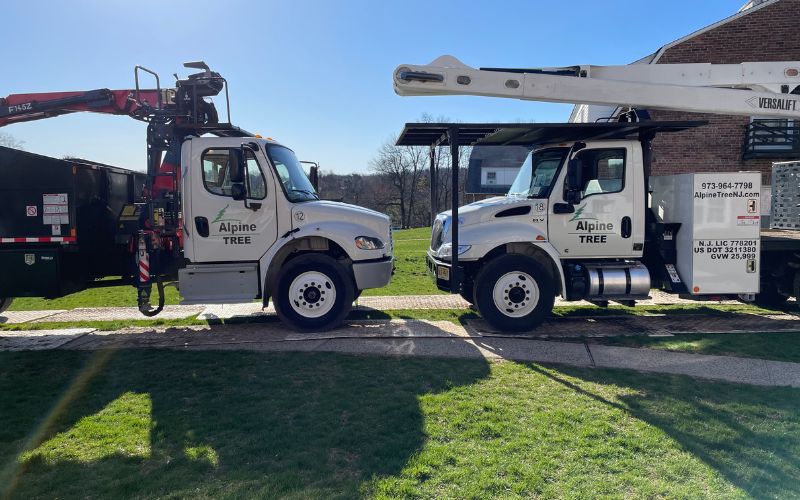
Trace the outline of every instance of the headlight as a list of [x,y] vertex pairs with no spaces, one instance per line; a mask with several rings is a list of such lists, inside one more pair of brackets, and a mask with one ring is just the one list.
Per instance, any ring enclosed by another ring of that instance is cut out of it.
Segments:
[[365,250],[369,250],[384,249],[384,242],[378,238],[376,238],[365,236],[359,236],[355,238],[355,245],[358,249]]
[[[444,243],[439,249],[436,253],[436,256],[440,258],[452,258],[452,243]],[[471,245],[458,245],[458,255],[462,255],[471,249]]]

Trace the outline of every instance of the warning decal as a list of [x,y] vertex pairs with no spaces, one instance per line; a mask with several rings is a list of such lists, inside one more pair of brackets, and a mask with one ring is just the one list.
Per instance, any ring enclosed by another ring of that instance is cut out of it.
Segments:
[[739,215],[737,218],[737,226],[752,226],[760,224],[760,216],[756,215],[757,216],[750,216]]
[[50,225],[54,226],[52,230],[52,235],[60,235],[60,227],[55,230],[55,226],[63,224],[69,224],[68,193],[58,193],[56,194],[43,194],[43,219],[42,223],[46,225]]

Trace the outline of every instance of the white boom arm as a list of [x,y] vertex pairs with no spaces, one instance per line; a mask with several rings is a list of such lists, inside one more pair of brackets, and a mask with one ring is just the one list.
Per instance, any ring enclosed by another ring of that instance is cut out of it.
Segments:
[[478,69],[467,66],[452,56],[442,56],[428,65],[401,65],[394,71],[394,86],[396,93],[402,96],[427,95],[473,95],[541,101],[605,105],[750,116],[785,118],[800,118],[800,95],[780,93],[780,86],[787,85],[791,90],[800,85],[800,62],[750,62],[739,64],[671,64],[608,66],[581,66],[519,70]]

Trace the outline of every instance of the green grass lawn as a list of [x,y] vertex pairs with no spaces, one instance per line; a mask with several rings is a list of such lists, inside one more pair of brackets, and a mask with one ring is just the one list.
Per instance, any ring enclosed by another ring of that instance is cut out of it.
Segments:
[[[379,289],[371,289],[364,292],[364,296],[387,295],[420,295],[440,293],[426,273],[425,256],[430,240],[430,228],[394,231],[394,253],[396,260],[396,271],[389,286]],[[39,298],[16,298],[9,309],[18,311],[29,310],[70,309],[81,307],[137,307],[136,290],[129,286],[120,286],[90,289],[63,297],[50,300]],[[173,305],[180,302],[179,294],[174,287],[167,287],[165,291],[165,303]],[[152,302],[156,301],[155,294]]]
[[131,351],[0,353],[0,497],[204,498],[283,497],[287,498],[422,497],[428,498],[563,497],[788,497],[800,495],[800,391],[782,388],[760,388],[622,371],[554,368],[508,362],[365,357],[324,354],[135,350]]
[[394,238],[395,273],[389,286],[377,289],[369,289],[364,292],[363,296],[396,295],[427,295],[444,293],[437,289],[432,280],[428,275],[425,260],[425,256],[429,246],[431,234],[429,227],[395,231]]
[[673,337],[617,337],[605,339],[593,339],[592,342],[608,345],[615,345],[631,347],[638,347],[714,355],[731,355],[792,362],[800,362],[800,332],[775,332],[771,333],[735,333],[713,334],[680,334]]

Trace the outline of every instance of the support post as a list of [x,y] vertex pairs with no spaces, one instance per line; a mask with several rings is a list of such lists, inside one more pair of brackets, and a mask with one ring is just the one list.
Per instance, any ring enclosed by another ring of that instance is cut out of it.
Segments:
[[431,214],[430,221],[432,226],[438,212],[437,201],[437,188],[438,188],[436,167],[435,160],[436,150],[434,145],[431,144],[429,154],[429,172],[430,194],[430,206]]
[[459,132],[457,127],[450,127],[448,133],[450,146],[452,177],[451,195],[452,217],[451,225],[452,235],[451,239],[452,245],[451,268],[450,278],[451,282],[451,293],[459,293],[461,288],[460,277],[458,270],[458,248],[459,242],[458,238],[459,228],[458,210],[459,192]]

